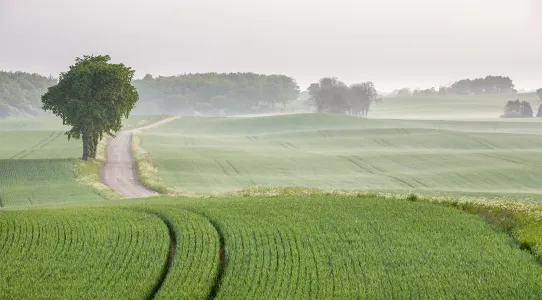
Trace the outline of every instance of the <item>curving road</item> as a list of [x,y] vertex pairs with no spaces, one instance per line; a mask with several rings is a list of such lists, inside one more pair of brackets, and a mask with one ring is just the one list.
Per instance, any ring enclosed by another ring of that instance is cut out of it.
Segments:
[[130,130],[121,131],[113,138],[109,142],[106,147],[105,161],[100,168],[100,178],[102,182],[121,195],[127,198],[148,197],[158,195],[158,193],[147,188],[142,185],[137,177],[135,161],[133,158],[131,150],[132,144],[132,135],[134,130],[144,130],[159,126],[179,118],[177,117],[169,117],[146,126]]

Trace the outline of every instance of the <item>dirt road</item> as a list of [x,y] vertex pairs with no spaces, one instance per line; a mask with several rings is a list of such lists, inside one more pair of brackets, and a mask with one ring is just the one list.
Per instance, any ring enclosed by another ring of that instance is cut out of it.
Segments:
[[113,139],[111,139],[106,147],[106,155],[105,160],[100,169],[100,177],[102,182],[121,195],[127,198],[148,197],[157,195],[157,193],[148,189],[142,185],[137,177],[136,172],[135,160],[133,158],[131,150],[132,142],[132,135],[134,130],[144,130],[159,126],[176,119],[178,117],[170,117],[137,129],[127,130],[119,132]]

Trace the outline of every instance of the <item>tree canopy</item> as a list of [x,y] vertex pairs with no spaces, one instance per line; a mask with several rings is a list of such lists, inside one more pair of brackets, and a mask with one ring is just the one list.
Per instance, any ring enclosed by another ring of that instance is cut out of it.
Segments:
[[454,94],[484,94],[507,93],[512,93],[516,92],[514,83],[509,77],[497,76],[487,76],[484,78],[468,79],[464,79],[456,82],[450,86]]
[[135,73],[132,69],[122,64],[111,64],[109,55],[104,56],[86,56],[76,59],[76,63],[66,72],[60,74],[60,78],[58,84],[49,88],[47,92],[42,96],[43,109],[61,117],[64,124],[72,126],[71,130],[66,133],[68,138],[83,139],[83,159],[96,158],[96,146],[104,133],[112,134],[122,128],[121,117],[127,117],[135,105],[138,99],[138,93],[131,82]]
[[154,78],[148,73],[143,79],[133,81],[138,90],[141,98],[136,110],[155,113],[184,114],[192,115],[195,111],[208,115],[218,114],[220,110],[225,114],[243,113],[257,113],[274,111],[277,106],[283,105],[298,98],[300,92],[299,87],[293,78],[283,75],[266,75],[251,73],[203,73],[199,74],[188,74],[165,77],[161,76]]
[[37,116],[44,114],[43,110],[41,110],[41,95],[47,91],[47,88],[57,83],[57,80],[51,77],[47,77],[37,74],[31,74],[23,72],[8,72],[0,71],[0,119],[8,117]]
[[372,82],[365,82],[354,84],[348,86],[334,77],[322,78],[318,83],[311,84],[307,89],[310,96],[309,100],[311,105],[315,107],[318,113],[335,113],[353,115],[366,117],[372,103],[377,100],[377,92]]
[[533,111],[531,106],[529,102],[525,101],[520,101],[519,99],[515,100],[512,100],[507,102],[504,109],[504,114],[500,117],[507,118],[529,118],[533,117]]
[[463,79],[455,82],[449,86],[440,86],[438,90],[434,87],[425,89],[421,89],[417,88],[412,91],[408,88],[403,88],[395,90],[393,94],[397,96],[421,96],[444,95],[453,95],[490,94],[513,93],[517,93],[513,80],[508,77],[500,76],[486,76],[485,78],[467,79]]

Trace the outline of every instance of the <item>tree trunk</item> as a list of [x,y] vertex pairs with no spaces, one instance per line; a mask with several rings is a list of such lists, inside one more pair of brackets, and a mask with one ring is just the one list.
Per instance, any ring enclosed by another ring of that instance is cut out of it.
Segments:
[[91,134],[91,136],[89,142],[89,157],[91,158],[95,158],[95,140],[94,134]]
[[82,160],[87,161],[88,161],[90,146],[90,135],[87,133],[83,133],[82,139],[83,143],[83,151]]
[[95,133],[91,134],[90,142],[89,157],[91,158],[95,158],[95,150],[96,146],[95,137]]
[[89,157],[95,159],[96,157],[97,150],[97,146],[99,142],[99,135],[96,133],[92,133],[90,136],[90,144]]
[[92,158],[96,158],[97,151],[97,147],[99,143],[100,140],[99,135],[98,133],[95,134],[94,143],[93,154]]

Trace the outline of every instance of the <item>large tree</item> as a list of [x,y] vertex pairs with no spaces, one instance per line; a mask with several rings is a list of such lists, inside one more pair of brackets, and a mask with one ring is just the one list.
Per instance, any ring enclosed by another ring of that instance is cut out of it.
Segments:
[[367,117],[368,112],[372,103],[377,99],[378,94],[373,83],[371,82],[364,82],[362,83],[354,84],[350,86],[350,94],[351,114],[358,116]]
[[512,100],[507,102],[504,109],[504,114],[500,117],[507,118],[529,118],[533,117],[533,111],[531,106],[529,102],[525,101],[520,101],[519,99],[515,100]]
[[96,146],[104,133],[112,134],[120,130],[122,126],[122,117],[127,117],[135,105],[138,99],[138,93],[131,83],[134,76],[134,70],[122,64],[111,64],[109,55],[103,56],[85,56],[81,58],[76,58],[76,62],[67,72],[61,73],[58,84],[49,88],[42,98],[43,109],[52,111],[52,113],[62,118],[64,124],[72,126],[72,129],[65,133],[69,138],[82,139],[83,145],[83,160],[96,157]]
[[322,78],[318,83],[313,83],[308,87],[309,99],[309,103],[316,108],[317,113],[329,113],[348,114],[358,116],[366,117],[371,104],[377,100],[378,94],[372,82],[365,82],[353,84],[349,87],[335,77]]
[[314,83],[309,86],[308,90],[310,97],[310,104],[315,107],[318,113],[338,113],[343,114],[350,110],[349,95],[349,88],[335,77],[327,77],[320,79],[319,83]]

